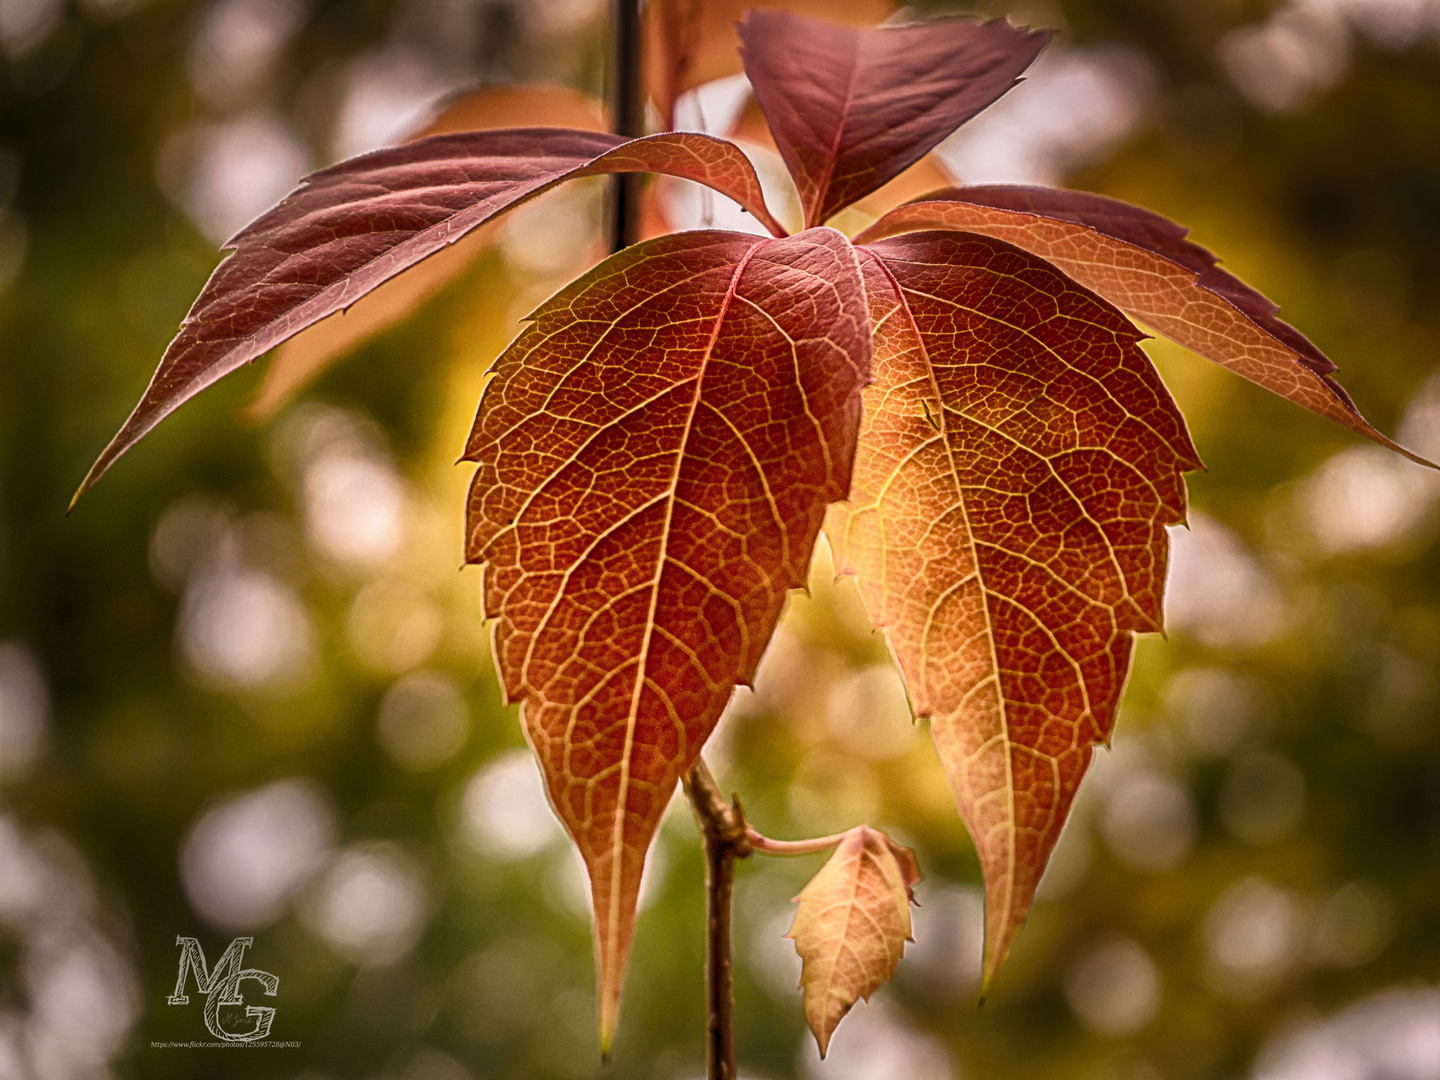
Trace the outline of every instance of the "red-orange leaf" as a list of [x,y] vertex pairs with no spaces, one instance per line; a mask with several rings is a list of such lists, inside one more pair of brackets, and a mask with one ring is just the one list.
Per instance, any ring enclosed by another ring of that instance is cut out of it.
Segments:
[[861,248],[875,332],[874,369],[849,503],[834,509],[827,527],[841,569],[855,573],[873,623],[886,629],[918,715],[926,717],[987,879],[985,981],[993,977],[1022,921],[1096,743],[1107,741],[1127,672],[1134,632],[1159,630],[1168,545],[1165,527],[1184,517],[1183,471],[1199,465],[1182,419],[1138,342],[1141,336],[1117,311],[1037,258],[991,238],[927,231]]
[[[445,248],[403,274],[385,282],[357,302],[298,333],[276,349],[254,401],[246,409],[251,419],[264,419],[280,408],[294,393],[355,347],[406,317],[460,275],[486,247],[498,222],[475,229],[460,243]],[[406,141],[447,133],[545,125],[585,131],[608,131],[604,105],[593,97],[568,88],[542,85],[503,85],[478,88],[450,98],[429,123]]]
[[965,230],[999,238],[1042,257],[1131,316],[1185,346],[1269,390],[1423,464],[1430,464],[1391,441],[1363,418],[1343,388],[1331,377],[1336,366],[1297,330],[1276,317],[1277,305],[1218,266],[1216,258],[1206,249],[1186,239],[1187,230],[1160,215],[1114,199],[1082,192],[1024,186],[982,186],[952,189],[895,209],[856,238],[861,242],[914,230],[941,228]]
[[485,614],[495,618],[494,652],[508,698],[518,700],[554,805],[589,866],[596,923],[602,1039],[612,1033],[646,851],[678,779],[690,768],[737,683],[750,680],[791,588],[802,585],[826,504],[845,496],[871,351],[865,302],[856,252],[838,231],[819,229],[777,240],[721,232],[692,232],[647,242],[612,257],[554,297],[500,359],[484,395],[465,457],[479,464],[470,497],[467,558],[484,564]]
[[799,906],[787,936],[792,939],[803,962],[801,982],[806,1018],[824,1057],[834,1030],[858,999],[868,999],[877,987],[892,978],[907,941],[912,940],[910,906],[913,901],[912,886],[921,878],[913,853],[878,831],[862,825],[847,832],[826,864],[795,899]]
[[136,409],[84,479],[77,498],[122,454],[175,408],[209,385],[317,321],[348,306],[384,282],[459,239],[499,213],[569,178],[620,172],[659,172],[705,183],[738,201],[777,233],[784,233],[765,208],[759,182],[749,161],[734,144],[697,134],[669,133],[628,141],[614,135],[557,128],[529,128],[441,135],[355,158],[311,175],[293,193],[226,244],[235,252],[222,262],[191,309]]
[[907,169],[957,128],[1010,89],[1048,41],[1049,33],[1017,30],[1004,21],[946,20],[908,26],[858,30],[776,11],[751,10],[741,25],[742,53],[746,71],[782,155],[798,187],[807,226],[820,223]]

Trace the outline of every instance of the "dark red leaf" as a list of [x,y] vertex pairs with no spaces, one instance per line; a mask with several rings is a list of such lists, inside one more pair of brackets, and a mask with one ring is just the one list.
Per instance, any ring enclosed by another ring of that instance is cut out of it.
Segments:
[[[463,273],[488,246],[501,222],[494,221],[471,231],[463,241],[439,251],[403,274],[386,281],[358,301],[303,330],[280,345],[268,365],[262,384],[245,414],[257,422],[274,414],[301,388],[363,342],[405,318]],[[559,126],[574,130],[606,132],[609,126],[604,105],[595,98],[567,88],[542,85],[511,84],[483,87],[459,94],[446,101],[431,120],[405,142],[441,134],[533,126]],[[950,186],[938,183],[927,190]]]
[[949,228],[994,236],[1038,255],[1148,326],[1265,388],[1423,464],[1431,464],[1394,443],[1364,420],[1343,388],[1330,376],[1337,368],[1304,335],[1276,317],[1277,305],[1221,268],[1214,254],[1187,239],[1188,230],[1160,215],[1111,198],[1083,192],[1027,186],[980,186],[950,189],[893,210],[856,238],[863,242],[918,229]]
[[734,144],[702,135],[669,133],[630,141],[608,134],[556,128],[530,128],[440,135],[358,157],[310,175],[297,190],[225,245],[235,252],[220,264],[187,316],[138,406],[86,476],[76,496],[85,493],[116,459],[174,409],[201,390],[315,322],[350,305],[388,279],[456,241],[497,214],[569,178],[619,172],[659,172],[704,183],[736,200],[779,235],[784,232],[768,213],[752,165]]
[[961,125],[1009,90],[1049,40],[1049,32],[1017,30],[1004,21],[947,20],[909,26],[855,29],[775,11],[749,11],[740,29],[745,70],[799,191],[807,225],[819,224],[905,170]]
[[690,769],[737,683],[750,680],[791,589],[803,584],[826,504],[846,495],[871,355],[866,303],[856,252],[840,232],[820,228],[781,240],[712,231],[684,233],[643,243],[610,258],[551,299],[499,361],[482,401],[465,457],[478,463],[469,503],[467,559],[484,563],[484,612],[495,620],[494,653],[508,699],[522,702],[522,719],[544,770],[553,804],[587,862],[596,922],[602,1040],[613,1030],[646,851],[679,778]]

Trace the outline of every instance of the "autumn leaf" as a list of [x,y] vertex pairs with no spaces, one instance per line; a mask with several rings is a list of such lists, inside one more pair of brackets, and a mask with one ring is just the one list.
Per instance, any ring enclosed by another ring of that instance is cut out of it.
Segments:
[[745,69],[778,147],[799,190],[806,226],[819,224],[908,168],[964,123],[1010,89],[1048,41],[1050,33],[1017,30],[1004,21],[943,20],[914,25],[858,30],[775,11],[751,10],[740,29]]
[[[476,228],[460,242],[446,247],[412,267],[410,271],[383,283],[358,301],[298,333],[276,349],[253,401],[246,408],[248,418],[259,421],[270,417],[301,388],[363,342],[405,318],[463,273],[492,241],[496,222]],[[442,134],[510,127],[552,126],[599,133],[609,130],[604,105],[591,96],[563,87],[539,85],[484,86],[455,96],[445,102],[431,120],[406,141]]]
[[484,563],[485,615],[495,619],[493,650],[508,700],[521,702],[523,722],[544,771],[551,800],[589,867],[596,926],[602,1041],[613,1033],[646,850],[679,778],[690,769],[737,683],[749,682],[791,588],[802,586],[825,505],[846,495],[870,354],[867,314],[856,251],[833,229],[816,229],[784,240],[717,232],[691,232],[643,243],[613,256],[551,299],[499,360],[483,398],[465,457],[478,464],[469,503],[467,559]]
[[[595,920],[602,1047],[613,1036],[645,859],[663,811],[738,684],[750,681],[791,589],[802,585],[822,521],[843,571],[856,574],[871,620],[887,634],[918,716],[925,717],[986,875],[986,986],[1014,940],[1097,744],[1109,739],[1137,633],[1161,629],[1169,526],[1185,518],[1184,472],[1199,465],[1184,424],[1122,311],[1284,396],[1393,448],[1352,406],[1322,353],[1167,219],[1097,196],[1035,188],[953,187],[890,211],[852,243],[820,224],[845,207],[873,212],[941,176],[926,155],[948,134],[1012,87],[1049,35],[959,20],[862,31],[763,10],[744,17],[744,63],[773,140],[797,184],[809,230],[789,238],[765,207],[755,172],[738,146],[703,135],[667,133],[629,141],[595,131],[593,113],[571,126],[437,134],[324,169],[238,236],[169,347],[139,405],[87,476],[82,493],[129,447],[190,396],[276,345],[314,327],[279,363],[266,392],[291,388],[348,340],[402,315],[471,255],[458,245],[506,210],[572,177],[654,171],[704,183],[748,208],[775,237],[697,231],[644,242],[609,258],[545,303],[494,367],[464,455],[477,466],[468,502],[466,560],[483,564],[482,591],[502,687],[520,711],[554,806],[587,863]],[[892,973],[908,936],[913,857],[870,829],[855,830],[803,894],[792,933],[805,963],[806,1012],[823,1051],[844,1012]],[[648,33],[661,39],[649,85],[664,115],[681,90],[736,68],[713,50],[742,5],[729,0],[651,0]]]
[[[648,0],[643,13],[645,83],[649,95],[666,126],[673,126],[674,101],[682,94],[703,84],[741,71],[736,25],[748,9],[756,5],[750,0]],[[890,0],[770,0],[759,6],[824,17],[832,22],[867,27],[884,20],[899,7]]]
[[985,982],[989,983],[1018,931],[1096,744],[1108,740],[1130,662],[1134,632],[1160,630],[1168,544],[1165,526],[1184,520],[1185,492],[1181,473],[1200,465],[1182,419],[1138,342],[1141,336],[1119,312],[1042,261],[1001,241],[951,231],[908,234],[861,249],[875,335],[874,366],[849,502],[832,510],[827,528],[840,570],[855,574],[872,622],[886,631],[918,717],[929,717],[931,734],[980,857],[986,884]]
[[190,310],[139,404],[87,475],[75,497],[79,498],[124,452],[185,400],[313,323],[351,305],[380,284],[458,240],[499,213],[569,178],[620,172],[659,172],[705,183],[741,204],[778,235],[784,231],[768,213],[754,169],[735,145],[699,134],[667,133],[629,141],[618,136],[556,128],[533,128],[441,135],[355,158],[310,175],[295,192],[224,245],[235,252],[221,263]]
[[892,978],[907,942],[912,939],[910,906],[914,899],[911,887],[921,878],[913,853],[876,830],[862,825],[846,832],[832,856],[796,898],[799,907],[787,936],[792,939],[803,962],[801,982],[805,1016],[824,1058],[834,1029],[859,999],[867,1000],[877,987]]
[[1336,368],[1307,338],[1276,316],[1277,305],[1218,266],[1216,256],[1186,238],[1188,230],[1151,211],[1092,193],[1023,186],[983,186],[951,189],[894,210],[855,238],[859,243],[920,229],[957,229],[997,237],[1042,257],[1140,322],[1259,385],[1425,465],[1432,464],[1396,444],[1368,423],[1332,376]]
[[[903,204],[951,187],[955,181],[936,154],[931,152],[877,189],[853,204],[853,209],[873,220]],[[755,146],[778,154],[778,150],[759,106],[752,95],[724,136],[745,145]]]

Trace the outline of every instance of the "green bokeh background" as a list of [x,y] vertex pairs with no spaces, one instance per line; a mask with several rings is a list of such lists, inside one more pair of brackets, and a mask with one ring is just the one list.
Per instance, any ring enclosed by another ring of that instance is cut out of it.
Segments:
[[[221,106],[199,94],[185,61],[205,5],[154,0],[131,10],[61,3],[51,32],[0,61],[0,255],[22,262],[0,298],[0,641],[37,664],[48,692],[48,744],[39,759],[0,770],[0,1076],[90,1076],[37,1032],[122,1077],[693,1077],[702,1074],[701,869],[694,826],[682,806],[667,820],[634,954],[613,1064],[602,1074],[594,1044],[590,937],[563,842],[512,858],[476,842],[464,816],[472,777],[524,745],[513,710],[502,707],[478,615],[478,572],[459,569],[465,469],[454,466],[483,375],[526,307],[558,285],[565,267],[524,265],[521,230],[406,323],[366,345],[269,426],[237,419],[260,374],[246,369],[169,419],[66,518],[68,496],[135,400],[217,253],[156,180],[177,130],[260,108],[286,121],[316,165],[329,159],[344,73],[384,44],[404,43],[417,64],[489,79],[547,79],[598,92],[606,34],[583,5],[320,0],[259,82]],[[1435,486],[1411,465],[1342,472],[1358,440],[1170,345],[1151,343],[1210,471],[1189,478],[1193,506],[1248,570],[1233,607],[1142,642],[1111,754],[1066,835],[1066,872],[1039,903],[984,1008],[975,1005],[973,916],[979,870],[927,741],[891,727],[872,737],[852,721],[896,714],[885,647],[821,552],[810,596],[796,596],[756,694],[742,698],[715,749],[717,771],[762,830],[784,838],[871,822],[916,847],[924,874],[914,965],[843,1025],[825,1072],[816,1072],[789,972],[783,912],[819,859],[742,864],[736,918],[738,1051],[744,1076],[1206,1080],[1260,1075],[1293,1035],[1362,1002],[1407,1002],[1440,1049],[1440,575]],[[1144,117],[1125,140],[1065,176],[1067,184],[1131,199],[1185,223],[1338,362],[1345,386],[1382,431],[1440,421],[1416,403],[1440,359],[1440,30],[1396,44],[1352,21],[1338,79],[1282,113],[1259,109],[1237,90],[1220,58],[1226,35],[1276,16],[1266,3],[1070,0],[984,10],[1059,28],[1065,48],[1122,47],[1147,60],[1154,78]],[[423,931],[410,948],[365,962],[325,935],[325,865],[254,932],[248,964],[280,976],[274,1034],[298,1049],[156,1049],[151,1042],[205,1038],[197,1006],[169,1007],[180,935],[198,936],[212,961],[240,929],[206,922],[182,890],[178,852],[197,820],[223,801],[298,777],[334,809],[333,853],[380,853],[423,894]],[[310,659],[288,683],[248,689],[208,680],[177,644],[185,588],[156,563],[156,526],[179,504],[227,523],[230,565],[257,568],[303,605]],[[305,494],[293,442],[326,420],[405,480],[408,525],[397,553],[358,569],[306,541]],[[405,768],[376,733],[381,698],[418,668],[460,689],[467,710],[462,746],[433,768]],[[99,1003],[45,980],[68,951],[100,940],[113,961]],[[1324,521],[1384,513],[1374,497],[1402,491],[1404,528],[1359,530],[1371,543],[1326,539]],[[59,869],[26,902],[34,862]],[[11,27],[30,7],[6,0]]]

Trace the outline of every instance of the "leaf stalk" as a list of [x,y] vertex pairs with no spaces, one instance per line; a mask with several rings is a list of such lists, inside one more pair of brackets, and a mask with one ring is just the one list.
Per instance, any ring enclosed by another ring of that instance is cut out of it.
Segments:
[[762,854],[786,857],[807,855],[830,851],[840,844],[847,834],[841,833],[818,838],[794,841],[775,840],[765,836],[747,825],[747,839],[753,851]]

